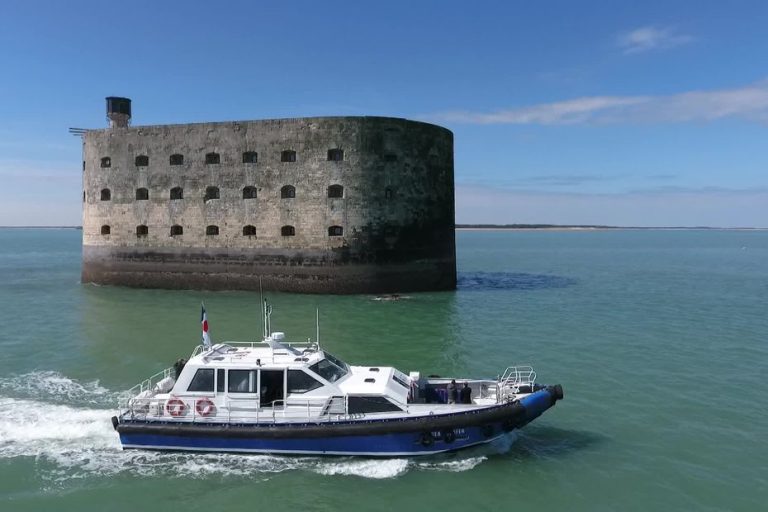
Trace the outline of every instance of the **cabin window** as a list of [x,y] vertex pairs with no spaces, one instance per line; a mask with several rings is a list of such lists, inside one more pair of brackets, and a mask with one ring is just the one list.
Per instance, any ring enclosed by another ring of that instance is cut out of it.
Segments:
[[255,393],[257,380],[256,370],[228,370],[228,384],[227,388],[229,393]]
[[171,166],[182,165],[183,165],[184,161],[184,156],[181,154],[174,154],[170,156],[170,162],[169,162]]
[[343,234],[343,227],[339,226],[330,226],[328,229],[328,235],[331,236],[342,236]]
[[111,190],[106,188],[101,190],[100,197],[101,201],[110,201],[111,199]]
[[[281,405],[284,398],[284,370],[262,370],[260,372],[260,403],[261,407],[272,407],[275,405]],[[275,402],[281,402],[281,404],[275,404]]]
[[288,394],[300,394],[308,392],[323,386],[323,384],[308,374],[301,370],[288,370],[287,379],[288,386],[287,390]]
[[215,225],[210,225],[206,227],[206,235],[212,236],[219,235],[219,227]]
[[335,149],[329,149],[327,153],[327,160],[330,161],[343,161],[344,159],[344,152],[343,150],[338,148],[333,148]]
[[252,225],[247,225],[243,227],[243,236],[256,236],[256,227]]
[[135,157],[135,166],[140,167],[145,167],[149,165],[149,157],[146,155],[140,155]]
[[296,152],[292,150],[285,150],[281,152],[281,162],[296,162]]
[[180,187],[175,187],[170,190],[170,199],[173,200],[179,200],[183,199],[183,189]]
[[102,157],[100,161],[100,166],[103,168],[107,168],[111,167],[111,158],[109,157]]
[[353,414],[385,412],[401,411],[401,408],[397,406],[384,397],[378,396],[358,396],[350,395],[348,398],[348,413]]
[[281,236],[295,236],[295,230],[294,226],[290,226],[289,225],[285,226],[281,226]]
[[281,198],[295,198],[295,187],[291,185],[286,185],[281,188]]
[[179,225],[173,225],[170,230],[170,236],[178,236],[183,235],[183,227]]
[[404,378],[396,373],[394,373],[392,379],[401,386],[409,390],[409,386],[408,382],[406,382]]
[[343,186],[339,185],[332,185],[328,187],[327,194],[329,198],[343,198]]
[[101,228],[100,233],[101,231],[101,235],[108,235],[111,233],[111,229],[109,225],[102,225]]
[[148,189],[146,188],[140,188],[136,189],[136,195],[135,193],[136,200],[148,200]]
[[219,199],[220,195],[219,188],[214,186],[210,186],[206,188],[204,199],[206,202],[213,199]]
[[392,153],[384,155],[384,160],[387,162],[395,162],[399,159],[398,158],[396,154],[390,154]]
[[136,236],[139,237],[146,237],[148,234],[148,226],[144,225],[138,225],[136,228]]
[[216,376],[216,391],[219,393],[223,393],[225,390],[225,369],[217,369]]
[[335,364],[326,358],[309,367],[310,370],[329,382],[334,382],[343,377],[347,374],[347,369],[339,366]]
[[243,199],[253,199],[257,198],[257,191],[256,187],[251,186],[247,186],[243,188]]
[[253,164],[257,163],[257,160],[258,156],[257,152],[250,151],[248,152],[244,152],[242,155],[242,159],[243,163],[249,163]]
[[205,163],[208,165],[216,164],[220,164],[220,156],[218,153],[212,152],[211,153],[207,153],[205,156]]
[[214,369],[198,369],[187,390],[189,392],[214,392]]

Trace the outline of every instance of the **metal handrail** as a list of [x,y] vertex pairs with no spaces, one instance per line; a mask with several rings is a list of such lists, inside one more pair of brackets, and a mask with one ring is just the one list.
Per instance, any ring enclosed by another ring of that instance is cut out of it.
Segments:
[[171,376],[174,368],[169,367],[155,374],[129,389],[126,393],[132,397],[149,390],[153,389],[154,387],[159,381]]
[[503,374],[498,380],[496,398],[498,402],[508,399],[510,395],[516,394],[521,386],[526,385],[534,386],[536,377],[536,373],[531,366],[513,366],[507,367]]
[[159,419],[167,419],[171,416],[166,408],[169,400],[181,400],[184,404],[183,411],[172,419],[184,422],[253,422],[257,423],[266,421],[275,423],[281,420],[314,421],[331,421],[332,416],[339,418],[348,418],[348,400],[346,396],[337,395],[335,396],[299,399],[295,398],[273,401],[271,407],[264,407],[256,397],[224,397],[224,403],[209,415],[200,415],[197,411],[197,401],[204,398],[214,400],[215,394],[183,397],[173,396],[161,398],[152,397],[123,399],[119,405],[119,416],[142,420]]

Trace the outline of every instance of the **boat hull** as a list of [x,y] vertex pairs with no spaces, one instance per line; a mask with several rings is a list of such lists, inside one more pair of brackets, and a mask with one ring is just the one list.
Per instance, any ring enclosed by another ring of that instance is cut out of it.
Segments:
[[125,449],[291,454],[380,456],[385,457],[426,455],[458,450],[490,442],[530,422],[556,403],[562,396],[561,386],[553,386],[535,392],[518,401],[491,407],[449,414],[404,418],[295,424],[274,424],[264,425],[136,421],[126,420],[117,423],[116,428]]

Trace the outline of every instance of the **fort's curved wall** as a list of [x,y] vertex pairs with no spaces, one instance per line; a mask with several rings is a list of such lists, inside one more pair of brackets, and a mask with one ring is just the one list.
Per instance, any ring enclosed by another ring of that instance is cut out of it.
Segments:
[[[84,133],[83,224],[83,282],[169,288],[258,289],[260,278],[265,289],[325,293],[374,293],[455,289],[456,280],[454,223],[453,140],[451,132],[438,126],[401,119],[370,117],[338,117],[110,128]],[[287,185],[295,187],[295,198],[281,198],[281,189]],[[329,197],[329,186],[343,186],[342,197]],[[282,151],[295,151],[295,162],[281,161]],[[208,186],[219,188],[219,198],[205,198]],[[243,198],[244,187],[256,187],[256,198]],[[171,199],[171,188],[181,187],[183,199]],[[244,152],[256,152],[256,162],[244,163]],[[333,148],[344,152],[341,161],[330,160]],[[183,164],[171,166],[171,155],[183,155]],[[295,235],[284,237],[283,226],[293,226]],[[206,234],[206,226],[217,226],[218,234]],[[183,233],[172,235],[171,226],[180,226]]]

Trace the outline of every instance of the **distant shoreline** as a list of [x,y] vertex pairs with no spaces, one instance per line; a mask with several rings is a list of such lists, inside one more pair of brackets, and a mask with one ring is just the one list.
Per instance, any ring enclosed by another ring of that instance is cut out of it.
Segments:
[[0,226],[0,229],[69,229],[82,230],[82,226]]
[[686,230],[711,230],[720,231],[724,230],[733,231],[763,231],[768,230],[766,227],[721,227],[699,226],[653,226],[649,227],[629,226],[576,225],[513,224],[509,225],[477,224],[456,224],[456,231],[600,231],[623,230],[663,230],[672,231],[677,230],[681,231]]

